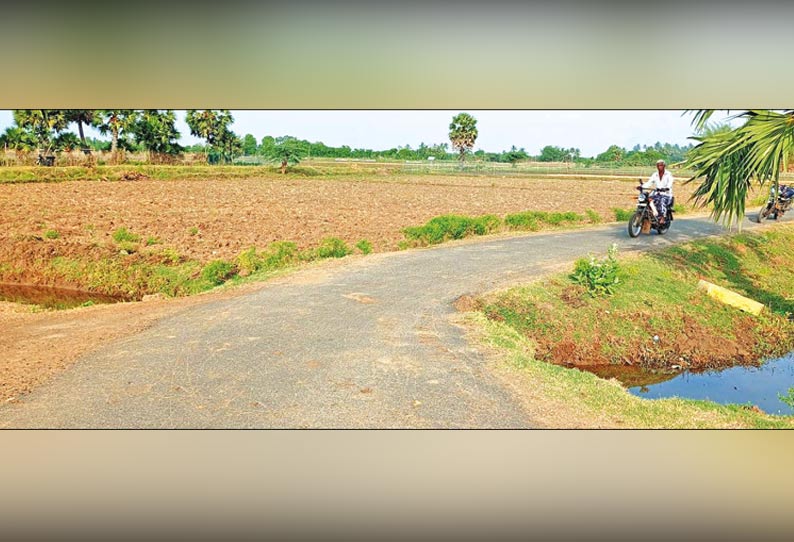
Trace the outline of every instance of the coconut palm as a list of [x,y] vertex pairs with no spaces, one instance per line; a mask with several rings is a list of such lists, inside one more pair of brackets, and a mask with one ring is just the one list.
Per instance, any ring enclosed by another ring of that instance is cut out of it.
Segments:
[[700,135],[692,138],[699,142],[688,154],[681,166],[693,170],[693,176],[685,182],[700,180],[700,184],[694,192],[695,201],[702,205],[711,205],[713,219],[732,223],[738,222],[744,215],[746,197],[754,182],[762,186],[770,181],[777,188],[781,172],[787,169],[794,150],[794,110],[775,111],[769,110],[748,110],[735,114],[731,119],[744,119],[744,125],[728,130],[714,130],[703,133],[715,110],[700,110],[694,112],[693,124]]

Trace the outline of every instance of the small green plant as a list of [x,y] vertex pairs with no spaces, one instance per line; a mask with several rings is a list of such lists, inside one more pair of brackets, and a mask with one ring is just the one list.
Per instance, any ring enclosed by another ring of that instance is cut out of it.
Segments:
[[95,302],[92,300],[88,300],[79,305],[82,307],[89,307],[95,305]]
[[172,248],[167,247],[162,249],[160,253],[167,262],[172,263],[179,263],[183,261],[183,257],[179,253],[178,251]]
[[634,210],[627,210],[618,208],[614,208],[613,211],[615,215],[615,221],[628,221],[634,213]]
[[372,251],[372,243],[365,239],[361,239],[355,246],[364,254],[370,254]]
[[163,243],[162,242],[159,238],[158,238],[154,236],[148,236],[145,242],[146,246],[150,246]]
[[131,232],[125,227],[121,227],[114,231],[112,236],[113,240],[117,243],[121,243],[125,242],[134,243],[140,241],[140,236]]
[[588,220],[592,223],[595,224],[599,224],[602,220],[601,216],[594,210],[592,209],[587,209],[585,212]]
[[607,295],[612,295],[614,291],[614,287],[619,283],[618,270],[619,272],[619,264],[617,260],[617,245],[614,244],[609,247],[606,259],[597,259],[592,255],[588,258],[581,258],[576,261],[573,274],[571,276],[571,280],[575,283],[585,286],[592,297]]
[[60,237],[60,233],[57,230],[51,229],[48,230],[44,232],[44,237],[48,239],[57,239]]
[[236,269],[232,263],[222,260],[214,260],[206,265],[202,270],[201,274],[203,279],[214,285],[219,285],[223,283],[235,274]]
[[199,233],[199,229],[196,227],[191,227],[188,231],[189,235],[194,236],[198,234]]
[[348,255],[352,253],[352,251],[343,240],[333,237],[329,237],[322,240],[316,251],[317,258],[321,259],[328,258],[340,258]]

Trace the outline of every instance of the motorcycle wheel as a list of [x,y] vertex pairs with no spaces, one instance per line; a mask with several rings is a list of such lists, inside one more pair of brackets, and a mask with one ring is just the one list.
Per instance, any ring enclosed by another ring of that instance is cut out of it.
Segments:
[[769,216],[771,208],[767,204],[767,206],[761,209],[758,214],[757,218],[757,222],[760,223]]
[[641,232],[642,228],[642,224],[643,214],[641,211],[637,211],[630,219],[628,223],[628,232],[630,237],[634,238],[638,237]]
[[657,227],[657,231],[659,235],[663,235],[664,234],[669,230],[671,221],[668,217],[664,224]]

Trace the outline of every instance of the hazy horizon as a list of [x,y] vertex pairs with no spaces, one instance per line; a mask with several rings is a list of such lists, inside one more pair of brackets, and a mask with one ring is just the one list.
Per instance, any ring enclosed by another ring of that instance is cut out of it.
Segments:
[[[515,111],[494,110],[466,110],[478,120],[479,137],[474,149],[497,153],[514,145],[536,156],[545,145],[580,149],[582,156],[595,156],[614,144],[630,149],[637,145],[652,146],[657,142],[684,145],[692,143],[691,115],[679,110],[522,110]],[[382,150],[408,145],[415,149],[422,143],[429,145],[448,142],[448,125],[458,110],[231,110],[234,120],[231,128],[240,138],[250,132],[260,144],[263,137],[289,135],[335,147],[346,145],[352,148]],[[191,136],[185,120],[185,110],[176,110],[180,144],[189,145],[204,142],[201,138]],[[13,124],[12,110],[0,110],[0,133]],[[95,129],[89,127],[85,130],[86,136],[108,140]],[[713,120],[721,123],[730,115],[721,111]],[[71,125],[69,130],[76,133],[76,125]]]

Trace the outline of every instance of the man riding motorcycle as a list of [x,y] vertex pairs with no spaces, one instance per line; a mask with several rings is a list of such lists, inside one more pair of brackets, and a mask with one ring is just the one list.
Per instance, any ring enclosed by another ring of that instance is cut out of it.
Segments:
[[666,172],[666,165],[664,160],[657,160],[657,171],[652,174],[646,183],[641,186],[645,189],[652,188],[656,190],[653,199],[651,208],[655,215],[658,219],[660,224],[665,224],[667,212],[667,207],[671,204],[673,196],[672,189],[674,179],[668,170]]

